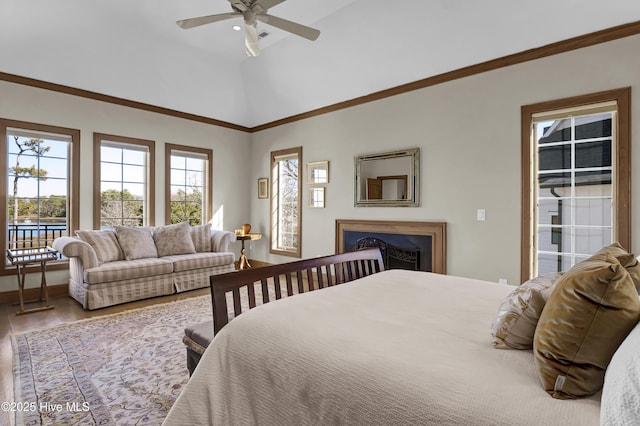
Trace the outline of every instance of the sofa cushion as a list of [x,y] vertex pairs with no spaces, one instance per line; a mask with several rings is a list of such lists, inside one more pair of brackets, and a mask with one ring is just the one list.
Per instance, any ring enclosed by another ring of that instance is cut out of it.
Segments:
[[85,281],[89,284],[94,284],[117,281],[153,276],[172,273],[173,269],[173,265],[170,261],[155,257],[157,258],[146,258],[142,259],[117,261],[105,263],[97,267],[85,270]]
[[144,258],[154,258],[159,256],[154,241],[150,227],[138,227],[116,226],[115,231],[119,242],[124,252],[126,260],[132,260]]
[[153,235],[153,239],[155,243],[159,257],[182,254],[191,254],[196,252],[191,236],[188,223],[184,222],[183,223],[161,226],[154,229]]
[[114,261],[124,259],[124,254],[118,242],[115,231],[111,230],[79,230],[75,233],[81,240],[89,244],[94,250],[99,263]]
[[607,366],[617,348],[637,323],[640,315],[640,304],[635,286],[629,273],[616,257],[608,253],[599,253],[575,265],[559,279],[541,314],[534,336],[534,354],[539,376],[545,390],[555,398],[564,399],[583,397],[594,394],[602,387]]
[[196,252],[212,252],[211,235],[211,224],[205,224],[207,225],[191,226],[190,231],[191,236]]
[[185,255],[165,256],[164,259],[173,263],[173,271],[177,272],[218,266],[230,264],[234,262],[235,258],[234,254],[230,252],[210,252],[206,253],[198,253]]

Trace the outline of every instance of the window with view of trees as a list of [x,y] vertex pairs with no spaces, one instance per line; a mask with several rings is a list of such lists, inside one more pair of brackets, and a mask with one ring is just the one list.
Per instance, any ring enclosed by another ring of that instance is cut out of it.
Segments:
[[95,133],[94,138],[94,228],[99,229],[108,229],[118,226],[154,226],[154,142],[133,138]]
[[[575,264],[587,258],[602,247],[618,240],[625,248],[630,249],[630,211],[629,117],[628,91],[624,89],[536,105],[523,108],[523,147],[523,182],[529,182],[523,196],[523,215],[528,212],[528,221],[523,220],[523,280],[552,272],[566,271]],[[525,163],[524,152],[528,157]]]
[[1,195],[0,203],[4,206],[1,215],[6,224],[0,233],[7,249],[20,249],[50,246],[55,238],[71,235],[78,225],[78,208],[76,204],[78,189],[77,175],[78,169],[79,130],[0,119],[0,125],[6,141],[0,165],[6,178],[6,185]]
[[165,216],[170,223],[187,222],[191,225],[198,225],[206,223],[211,217],[212,207],[212,199],[211,195],[212,179],[211,167],[212,159],[212,150],[208,149],[170,144],[165,144],[165,163],[166,191],[165,195],[166,205]]
[[302,148],[298,147],[284,150],[271,152],[271,175],[272,179],[271,202],[271,233],[270,238],[271,242],[270,249],[271,253],[297,257],[301,257],[301,204],[300,165],[302,161]]

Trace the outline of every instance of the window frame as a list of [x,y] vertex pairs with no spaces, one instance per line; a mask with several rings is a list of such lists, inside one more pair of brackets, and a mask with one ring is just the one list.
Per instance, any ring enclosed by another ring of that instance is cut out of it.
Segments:
[[204,208],[202,225],[212,221],[213,207],[213,150],[209,149],[175,144],[165,143],[165,224],[171,224],[171,156],[174,151],[197,154],[206,156],[205,173],[203,181],[203,197],[205,197],[203,204]]
[[613,225],[613,240],[618,242],[628,250],[631,250],[631,106],[631,88],[627,87],[595,93],[521,106],[521,269],[521,283],[532,278],[535,246],[534,242],[536,221],[533,208],[535,204],[533,186],[536,170],[535,165],[532,161],[536,143],[533,139],[534,114],[563,109],[579,107],[608,102],[617,102],[617,111],[612,126],[617,137],[613,156],[614,172],[613,191],[614,206]]
[[[292,257],[301,258],[302,254],[302,196],[303,168],[302,147],[297,147],[282,150],[272,151],[270,155],[270,170],[271,182],[270,205],[270,242],[269,246],[271,254],[282,255]],[[282,250],[277,248],[278,235],[277,224],[278,220],[277,215],[280,210],[278,202],[279,193],[278,189],[279,179],[274,179],[274,168],[277,162],[277,158],[296,154],[298,162],[297,208],[298,212],[298,219],[296,227],[297,243],[298,243],[295,251]]]
[[148,148],[147,159],[146,182],[147,183],[146,194],[146,202],[147,210],[145,213],[145,226],[155,226],[155,141],[115,135],[94,132],[93,155],[93,229],[101,229],[101,152],[102,142],[106,141],[132,145],[139,145]]
[[[0,130],[5,140],[5,148],[3,153],[0,157],[0,168],[5,176],[5,184],[0,192],[0,202],[1,206],[7,206],[9,196],[7,192],[8,160],[7,132],[9,128],[15,128],[30,131],[65,135],[70,137],[70,145],[68,162],[69,166],[68,175],[68,209],[67,213],[68,219],[68,235],[73,236],[75,231],[79,229],[80,197],[80,130],[44,124],[0,118]],[[47,270],[68,270],[68,259],[64,258],[47,264]],[[15,266],[5,264],[0,271],[0,275],[6,275],[15,274]],[[6,224],[0,231],[0,239],[6,242],[8,237]],[[0,215],[0,219],[7,223],[7,212],[4,207]],[[26,266],[26,271],[39,270],[40,265]]]

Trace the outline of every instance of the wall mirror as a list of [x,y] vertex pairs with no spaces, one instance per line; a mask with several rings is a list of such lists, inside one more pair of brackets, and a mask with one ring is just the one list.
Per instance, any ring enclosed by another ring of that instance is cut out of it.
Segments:
[[410,206],[415,207],[419,206],[419,158],[420,148],[414,148],[405,150],[357,156],[355,158],[355,178],[354,203],[355,207],[372,206]]

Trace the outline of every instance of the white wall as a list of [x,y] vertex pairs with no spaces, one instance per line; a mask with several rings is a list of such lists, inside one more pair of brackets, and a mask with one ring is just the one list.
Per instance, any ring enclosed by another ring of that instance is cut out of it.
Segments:
[[[58,93],[0,81],[0,117],[81,129],[81,228],[92,227],[92,132],[99,132],[155,140],[157,167],[156,222],[163,223],[164,142],[213,148],[214,155],[214,210],[224,209],[224,229],[232,230],[247,222],[266,237],[248,244],[250,258],[273,262],[288,261],[292,258],[269,255],[269,199],[257,199],[257,178],[269,176],[269,154],[272,150],[303,146],[303,162],[330,160],[330,183],[326,185],[326,209],[307,208],[307,184],[303,184],[302,255],[308,257],[334,253],[335,219],[371,219],[444,221],[448,222],[447,273],[495,281],[503,277],[513,284],[519,280],[520,220],[520,106],[528,104],[627,86],[632,86],[632,105],[639,105],[640,77],[640,35],[486,73],[250,134]],[[417,208],[353,207],[354,155],[421,146],[421,206]],[[632,130],[632,170],[640,166],[640,141],[636,125]],[[0,276],[0,291],[16,290],[15,276]],[[66,283],[66,273],[48,274],[49,284]],[[486,222],[475,221],[477,208],[486,208]],[[632,109],[632,123],[640,123],[640,108]],[[634,232],[631,249],[640,247],[640,233]],[[632,188],[640,187],[640,174],[632,175]],[[30,287],[37,286],[38,277],[34,273],[28,277]],[[632,214],[632,229],[639,229],[640,218]],[[638,211],[640,197],[633,197],[632,212]]]
[[[164,144],[168,143],[210,148],[213,150],[213,162],[214,184],[213,192],[214,214],[222,215],[222,227],[230,231],[249,221],[249,178],[250,168],[248,163],[251,134],[196,122],[49,91],[0,81],[0,117],[10,119],[80,129],[81,133],[80,229],[92,229],[93,132],[97,132],[146,139],[155,141],[156,179],[156,224],[164,224]],[[0,292],[18,289],[14,275],[0,276]],[[68,273],[57,272],[46,274],[50,285],[67,283]],[[28,287],[39,287],[39,274],[28,274]],[[239,256],[239,247],[234,247],[237,256]]]
[[[524,105],[628,86],[632,86],[632,105],[639,105],[640,77],[640,35],[485,73],[255,133],[252,140],[252,180],[269,175],[269,151],[297,146],[303,146],[303,162],[330,160],[330,182],[326,188],[326,209],[302,208],[302,257],[309,257],[334,253],[335,219],[369,219],[447,221],[447,271],[451,274],[495,281],[504,277],[513,285],[520,279],[520,107]],[[354,155],[421,146],[421,181],[420,208],[358,207],[353,206]],[[269,217],[269,200],[258,199],[254,188],[251,199],[251,225],[268,236]],[[291,260],[269,254],[267,238],[252,244],[250,257],[275,262]],[[640,142],[636,125],[632,130],[632,170],[640,167]],[[475,221],[477,208],[486,209],[486,222]],[[640,106],[632,109],[633,123],[640,123]],[[634,232],[632,240],[633,248],[640,249],[640,233]],[[632,188],[640,188],[640,173],[632,176]],[[632,229],[640,229],[640,217],[632,215]],[[633,197],[633,212],[638,211],[640,197]],[[307,205],[307,185],[303,184],[303,206]]]

